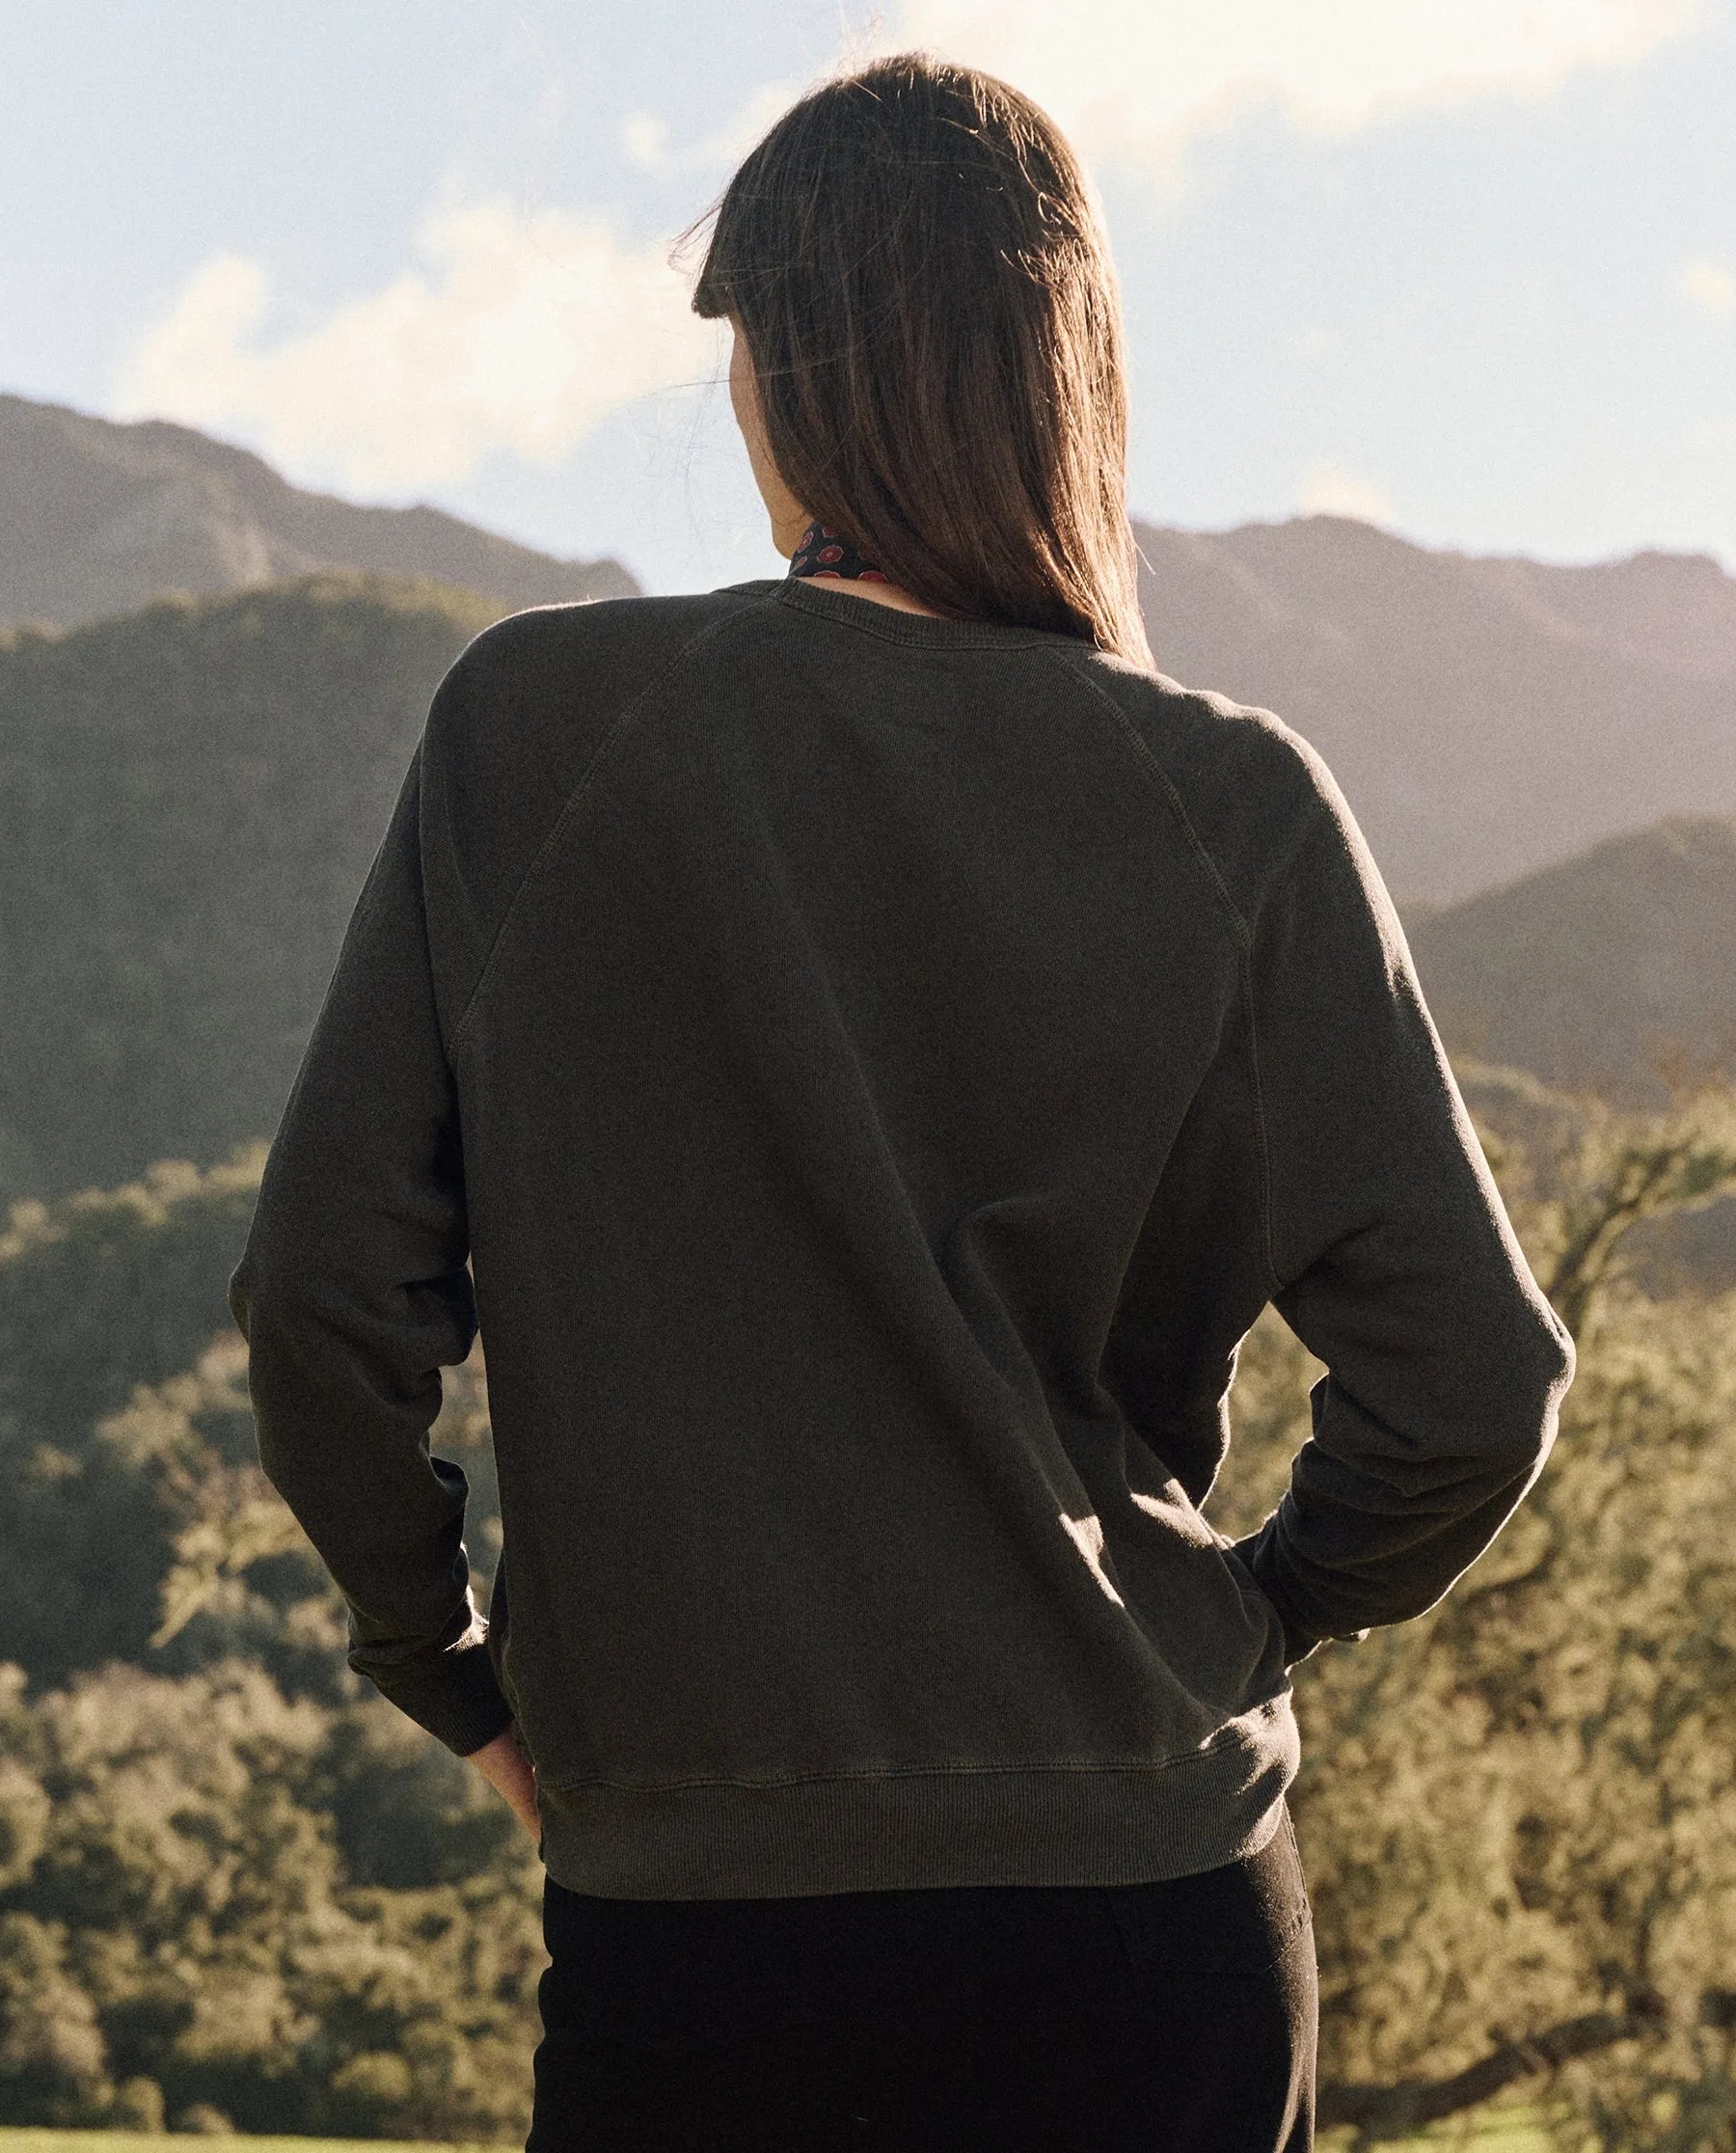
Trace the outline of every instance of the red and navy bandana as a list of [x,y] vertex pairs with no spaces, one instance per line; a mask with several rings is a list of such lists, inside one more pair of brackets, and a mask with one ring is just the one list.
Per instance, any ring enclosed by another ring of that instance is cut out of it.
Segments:
[[789,572],[793,577],[830,578],[890,582],[889,578],[864,556],[855,544],[835,531],[815,521],[807,527],[793,556]]

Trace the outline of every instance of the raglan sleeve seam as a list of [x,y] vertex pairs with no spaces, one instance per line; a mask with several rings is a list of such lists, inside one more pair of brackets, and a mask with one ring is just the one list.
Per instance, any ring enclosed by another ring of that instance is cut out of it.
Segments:
[[746,613],[762,611],[774,601],[774,594],[757,599],[702,627],[680,645],[645,684],[631,695],[607,728],[577,779],[562,800],[546,831],[502,906],[471,988],[452,1029],[449,1055],[457,1063],[503,941],[518,913],[525,894],[545,863],[556,850],[612,750],[631,725],[701,645],[738,622]]
[[1279,861],[1268,876],[1242,952],[1242,973],[1245,997],[1251,1089],[1261,1158],[1263,1260],[1270,1299],[1284,1291],[1287,1284],[1278,1259],[1275,1218],[1275,1175],[1268,1115],[1265,1066],[1261,1055],[1257,964],[1261,929],[1269,906],[1288,884],[1297,860],[1321,820],[1331,820],[1327,804],[1314,792],[1297,821],[1297,826]]
[[1199,833],[1175,782],[1149,743],[1113,695],[1068,652],[1044,644],[1042,652],[1090,693],[1104,708],[1146,777],[1169,807],[1196,859],[1209,881],[1216,903],[1229,923],[1239,947],[1245,951],[1250,941],[1249,926],[1235,903],[1214,857]]

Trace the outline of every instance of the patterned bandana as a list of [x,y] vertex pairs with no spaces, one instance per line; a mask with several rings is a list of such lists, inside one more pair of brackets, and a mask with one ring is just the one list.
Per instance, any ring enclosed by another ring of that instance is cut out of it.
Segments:
[[890,582],[888,576],[870,562],[853,542],[816,521],[807,527],[793,556],[789,572],[793,577],[830,578]]

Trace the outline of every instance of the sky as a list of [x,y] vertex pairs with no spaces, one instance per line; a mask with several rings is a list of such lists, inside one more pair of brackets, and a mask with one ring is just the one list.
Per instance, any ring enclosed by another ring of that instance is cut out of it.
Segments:
[[727,403],[727,331],[687,306],[698,252],[671,250],[779,110],[838,67],[918,45],[1012,79],[1067,128],[1099,191],[1124,292],[1131,402],[1128,504],[1143,519],[1201,531],[1320,510],[1358,514],[1427,546],[1583,561],[1656,547],[1712,553],[1736,571],[1736,0],[897,0],[874,8],[848,0],[0,0],[0,389],[116,418],[171,417],[258,450],[298,482],[391,504],[424,500],[561,556],[617,558],[651,590],[695,589],[780,571]]

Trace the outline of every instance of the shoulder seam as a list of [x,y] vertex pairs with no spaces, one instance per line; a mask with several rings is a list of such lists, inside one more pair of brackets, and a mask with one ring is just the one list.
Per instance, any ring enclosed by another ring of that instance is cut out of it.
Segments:
[[1239,963],[1247,1026],[1250,1082],[1260,1157],[1261,1241],[1268,1285],[1273,1293],[1282,1290],[1276,1261],[1273,1217],[1273,1180],[1271,1149],[1265,1106],[1250,946],[1241,950]]
[[451,1037],[449,1058],[456,1063],[502,940],[534,875],[557,844],[611,749],[634,719],[698,647],[746,613],[774,602],[770,596],[747,601],[693,633],[637,694],[619,711],[564,801],[509,896]]
[[[1099,683],[1081,670],[1069,654],[1053,650],[1055,660],[1104,702],[1152,780],[1156,784],[1207,871],[1236,935],[1238,968],[1247,1025],[1249,1072],[1260,1162],[1262,1256],[1273,1292],[1283,1291],[1276,1259],[1273,1214],[1273,1172],[1260,1051],[1253,972],[1254,929],[1236,908],[1210,854],[1193,825],[1176,785],[1120,705]],[[1285,876],[1313,826],[1314,813],[1300,817],[1300,827],[1272,880]],[[1316,814],[1322,807],[1316,793],[1311,804]]]
[[1048,655],[1104,705],[1143,769],[1174,814],[1198,860],[1207,873],[1244,955],[1251,949],[1252,934],[1228,890],[1214,859],[1191,822],[1178,788],[1115,698],[1066,653],[1051,646],[1046,646]]
[[1054,659],[1106,705],[1120,730],[1132,748],[1140,765],[1164,799],[1207,875],[1234,933],[1237,948],[1237,970],[1247,1022],[1249,1072],[1260,1170],[1261,1250],[1269,1278],[1277,1276],[1273,1251],[1271,1158],[1260,1066],[1252,977],[1252,933],[1230,895],[1217,865],[1189,818],[1178,788],[1117,700],[1066,654],[1055,651]]
[[[1277,1266],[1273,1211],[1273,1179],[1259,1044],[1253,978],[1253,935],[1243,956],[1252,1085],[1261,1155],[1263,1250],[1272,1297],[1284,1291],[1286,1283]],[[1274,886],[1288,876],[1298,853],[1312,832],[1316,817],[1327,811],[1317,793],[1312,795],[1308,812],[1299,818],[1299,829],[1271,876]]]

